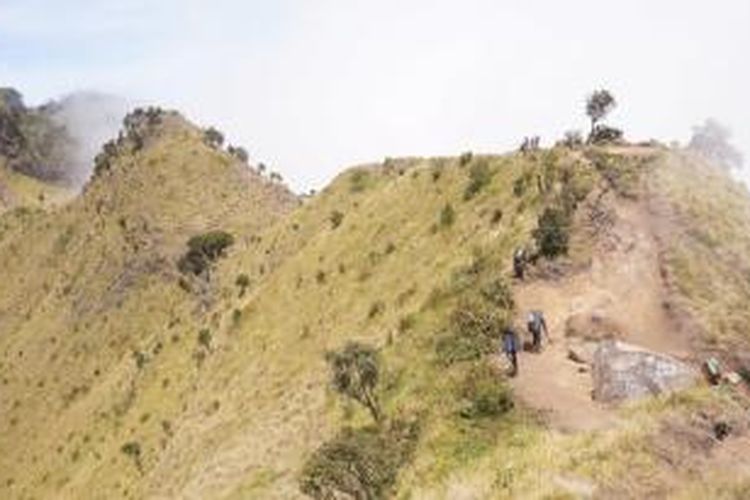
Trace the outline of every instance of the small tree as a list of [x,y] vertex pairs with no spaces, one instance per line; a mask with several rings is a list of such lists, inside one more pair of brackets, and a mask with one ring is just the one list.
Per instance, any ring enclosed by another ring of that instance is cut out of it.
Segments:
[[586,102],[586,113],[590,120],[591,124],[591,133],[593,134],[596,125],[608,114],[616,107],[617,103],[613,95],[608,90],[602,89],[593,92],[588,98]]
[[338,228],[340,226],[344,219],[344,214],[338,210],[334,210],[329,216],[329,220],[331,224],[331,228],[334,229]]
[[380,422],[381,414],[375,391],[379,376],[379,357],[376,349],[370,346],[356,342],[348,342],[341,351],[327,353],[326,358],[330,366],[333,386],[337,392],[359,402],[367,408],[376,422]]
[[454,209],[451,203],[447,203],[441,210],[439,219],[441,227],[449,227],[453,225],[456,218],[456,214]]
[[472,163],[469,173],[469,182],[466,187],[464,193],[464,200],[468,201],[478,194],[481,190],[491,182],[493,175],[492,171],[487,163],[483,161]]
[[242,273],[237,276],[235,282],[236,286],[238,286],[240,290],[239,295],[241,297],[243,297],[246,291],[249,287],[251,283],[250,277],[246,273]]
[[121,448],[121,452],[130,457],[133,461],[135,465],[139,472],[143,473],[142,458],[142,450],[140,444],[137,442],[129,442],[124,444]]
[[230,145],[227,150],[229,154],[233,156],[243,163],[247,164],[248,160],[249,160],[249,156],[246,149],[240,146],[235,147],[235,146]]
[[568,249],[570,224],[571,224],[570,216],[565,210],[558,208],[546,208],[538,220],[538,227],[534,230],[533,235],[538,245],[540,254],[548,258],[553,258],[567,253]]
[[187,243],[188,249],[187,253],[181,257],[178,263],[178,267],[181,272],[199,275],[208,270],[211,264],[224,255],[226,249],[234,244],[234,238],[231,234],[221,230],[217,230],[193,237]]
[[224,141],[224,137],[222,133],[213,127],[208,127],[204,132],[204,141],[211,147],[217,149],[223,146]]
[[583,138],[581,132],[578,130],[570,130],[565,132],[564,137],[561,142],[562,145],[570,149],[575,149],[581,147],[583,144]]

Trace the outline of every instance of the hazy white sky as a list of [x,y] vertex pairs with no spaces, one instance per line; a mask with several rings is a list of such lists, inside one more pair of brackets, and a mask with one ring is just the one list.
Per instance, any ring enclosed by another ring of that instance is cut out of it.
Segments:
[[712,115],[734,130],[734,142],[750,157],[750,67],[750,0],[632,0],[613,2],[589,0],[375,0],[283,0],[277,1],[199,0],[0,0],[0,84],[18,87],[32,104],[76,89],[96,89],[179,109],[202,126],[212,124],[225,131],[231,142],[246,145],[253,158],[269,164],[300,190],[321,185],[346,166],[387,156],[453,154],[466,150],[497,152],[515,147],[523,135],[539,135],[549,144],[568,129],[587,127],[582,112],[584,95],[596,87],[609,87],[621,103],[610,122],[623,127],[630,138],[688,139],[691,126]]

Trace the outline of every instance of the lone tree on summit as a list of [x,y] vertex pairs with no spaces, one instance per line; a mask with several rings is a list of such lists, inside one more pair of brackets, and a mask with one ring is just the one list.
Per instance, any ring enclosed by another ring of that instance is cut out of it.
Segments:
[[593,92],[588,98],[586,104],[586,113],[591,122],[591,134],[593,134],[597,124],[600,121],[616,107],[617,103],[613,95],[607,89],[602,89]]

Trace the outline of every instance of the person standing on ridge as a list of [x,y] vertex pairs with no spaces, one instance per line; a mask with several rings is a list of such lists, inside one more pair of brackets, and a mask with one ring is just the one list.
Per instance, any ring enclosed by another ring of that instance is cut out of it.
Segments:
[[514,276],[518,279],[523,280],[526,263],[526,251],[522,248],[517,248],[513,255],[513,264]]
[[510,376],[515,377],[518,372],[518,363],[517,359],[518,345],[518,336],[511,326],[504,328],[502,336],[502,348],[512,367]]
[[548,342],[551,342],[545,319],[542,312],[537,310],[529,312],[527,327],[532,336],[532,347],[535,352],[541,352],[542,334],[543,332]]

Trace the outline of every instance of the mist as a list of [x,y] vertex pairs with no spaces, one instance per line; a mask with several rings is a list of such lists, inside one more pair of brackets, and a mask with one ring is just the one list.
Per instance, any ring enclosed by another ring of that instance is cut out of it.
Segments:
[[76,188],[80,188],[90,178],[93,168],[93,161],[105,142],[116,137],[129,106],[128,102],[123,98],[93,91],[79,91],[67,95],[54,102],[51,118],[60,125],[64,126],[67,132],[74,141],[70,150],[69,164],[65,166],[68,181]]

